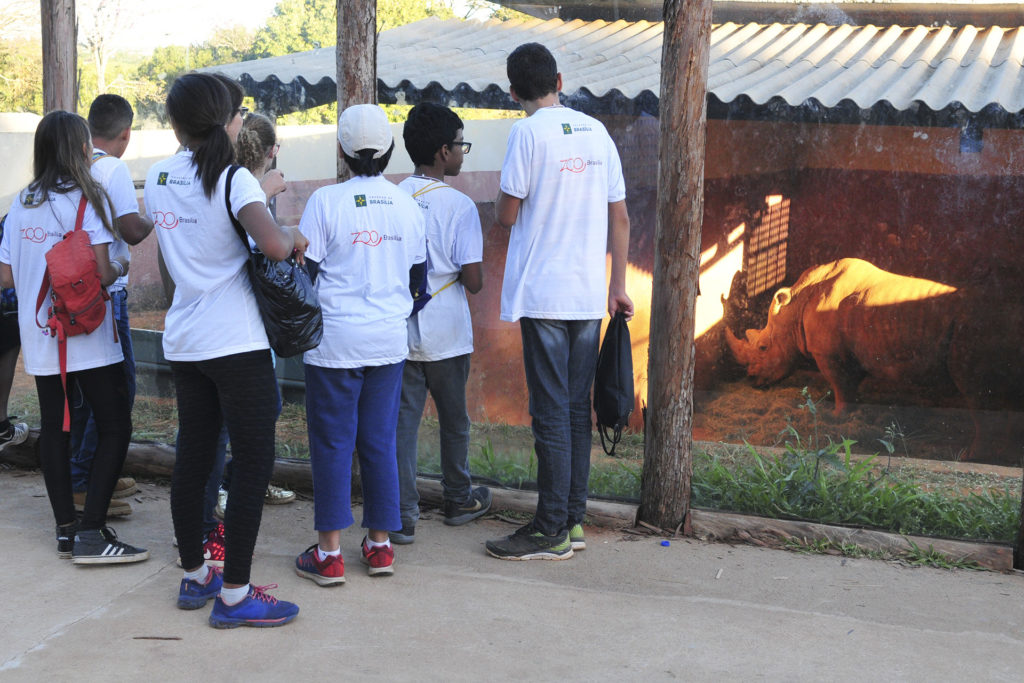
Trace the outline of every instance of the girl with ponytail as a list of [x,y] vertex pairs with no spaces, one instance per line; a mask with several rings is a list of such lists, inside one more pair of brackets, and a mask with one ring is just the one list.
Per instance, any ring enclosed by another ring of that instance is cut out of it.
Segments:
[[[130,563],[148,559],[148,551],[119,541],[113,531],[104,526],[107,510],[126,456],[131,434],[129,391],[123,367],[123,353],[110,325],[101,325],[91,333],[66,337],[66,387],[77,385],[95,412],[97,442],[82,519],[78,523],[73,502],[68,433],[61,430],[67,397],[60,373],[58,340],[37,322],[37,297],[46,276],[46,253],[76,226],[81,200],[85,199],[81,228],[88,234],[102,285],[112,284],[127,264],[110,260],[109,247],[116,233],[110,199],[90,173],[92,142],[87,121],[74,113],[54,110],[39,121],[34,140],[34,179],[17,197],[9,213],[0,250],[0,285],[19,291],[18,318],[26,372],[35,377],[40,409],[39,453],[47,491],[57,527],[58,557],[70,557],[78,564]],[[113,316],[108,302],[105,316]]]
[[[155,222],[161,252],[176,289],[166,316],[163,349],[174,376],[179,416],[178,448],[171,488],[171,512],[185,575],[179,586],[178,608],[198,609],[214,598],[209,624],[218,628],[283,625],[294,619],[299,607],[273,597],[249,582],[252,558],[266,492],[274,462],[274,442],[279,400],[269,344],[246,271],[248,249],[234,228],[229,210],[264,254],[279,261],[295,253],[301,261],[308,241],[295,229],[279,227],[270,214],[258,181],[244,167],[237,170],[227,188],[228,168],[234,161],[233,139],[242,123],[241,94],[223,77],[192,73],[179,77],[171,87],[165,106],[182,151],[150,168],[144,189],[146,209]],[[223,572],[204,563],[203,510],[205,484],[213,468],[222,424],[227,426],[233,454],[232,487],[225,515],[225,552]]]

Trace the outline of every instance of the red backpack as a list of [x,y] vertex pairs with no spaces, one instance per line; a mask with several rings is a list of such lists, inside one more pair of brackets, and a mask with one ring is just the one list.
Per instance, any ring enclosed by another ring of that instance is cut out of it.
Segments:
[[[66,233],[61,241],[53,246],[45,255],[47,266],[37,299],[36,314],[37,325],[42,328],[38,321],[38,315],[44,304],[48,291],[50,299],[46,326],[57,340],[60,372],[65,394],[65,407],[63,431],[70,431],[70,412],[67,399],[67,337],[91,333],[101,325],[106,315],[106,303],[110,298],[101,281],[94,252],[88,234],[81,228],[87,201],[83,193],[78,209],[74,230]],[[118,341],[116,326],[112,318],[114,341]]]

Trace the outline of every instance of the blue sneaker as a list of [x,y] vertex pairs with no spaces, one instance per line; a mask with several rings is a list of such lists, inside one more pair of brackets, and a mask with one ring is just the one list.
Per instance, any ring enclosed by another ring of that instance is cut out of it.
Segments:
[[177,605],[178,609],[193,610],[204,607],[209,600],[216,597],[219,593],[223,584],[222,569],[215,567],[210,567],[206,582],[202,584],[197,581],[183,578],[180,585]]
[[278,584],[272,584],[265,586],[255,586],[250,584],[249,592],[245,598],[235,605],[227,605],[218,597],[215,601],[209,619],[209,624],[215,628],[235,628],[240,626],[261,627],[277,627],[290,622],[299,612],[298,606],[293,603],[277,599],[267,593],[266,590],[276,588]]

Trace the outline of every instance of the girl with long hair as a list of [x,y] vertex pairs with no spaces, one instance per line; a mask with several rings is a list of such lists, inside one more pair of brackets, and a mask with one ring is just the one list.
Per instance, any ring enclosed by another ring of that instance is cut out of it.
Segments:
[[[132,430],[127,380],[122,368],[123,354],[112,325],[105,323],[91,333],[66,337],[67,386],[77,385],[94,409],[97,431],[97,444],[82,519],[77,523],[73,501],[68,434],[62,427],[67,396],[60,372],[58,340],[37,321],[36,296],[44,282],[47,265],[45,255],[68,232],[74,230],[82,198],[86,199],[81,228],[88,234],[102,285],[110,285],[124,270],[125,263],[110,259],[109,246],[117,233],[109,198],[90,173],[92,142],[87,122],[79,115],[64,111],[53,111],[40,120],[34,139],[34,179],[17,197],[9,213],[0,250],[0,285],[14,286],[19,293],[18,316],[26,372],[35,378],[41,414],[39,444],[41,465],[57,528],[58,556],[72,558],[75,564],[102,564],[135,562],[147,559],[150,552],[119,541],[112,530],[104,526],[107,510],[126,456]],[[110,302],[106,302],[105,320],[112,320]]]
[[[233,226],[229,209],[260,250],[271,259],[282,260],[295,253],[301,261],[307,242],[297,230],[278,226],[268,211],[258,181],[244,168],[236,170],[226,197],[228,171],[235,158],[231,139],[241,125],[240,104],[233,102],[227,86],[215,76],[193,73],[179,77],[170,89],[165,107],[182,151],[150,168],[145,185],[145,204],[150,216],[157,217],[159,246],[176,290],[166,317],[162,348],[174,375],[179,416],[178,453],[172,478],[171,511],[184,574],[179,590],[178,607],[197,610],[216,597],[208,622],[214,627],[277,626],[290,622],[298,612],[297,605],[271,597],[264,588],[249,584],[252,557],[274,459],[275,424],[278,413],[278,394],[268,341],[246,270],[248,251]],[[226,423],[234,458],[231,494],[225,513],[225,555],[223,572],[204,563],[202,532],[204,488],[213,468],[221,425]]]

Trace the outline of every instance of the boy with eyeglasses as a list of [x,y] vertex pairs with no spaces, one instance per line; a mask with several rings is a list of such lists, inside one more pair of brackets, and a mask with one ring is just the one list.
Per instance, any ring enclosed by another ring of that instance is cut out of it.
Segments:
[[[501,172],[500,191],[496,206],[496,224],[511,230],[501,298],[501,320],[520,323],[526,379],[538,467],[537,478],[538,502],[534,520],[506,538],[487,542],[486,551],[493,556],[507,560],[566,559],[585,547],[582,525],[586,507],[591,445],[590,391],[595,377],[601,319],[605,311],[633,315],[633,304],[625,290],[625,273],[630,226],[625,204],[625,188],[618,151],[604,126],[596,119],[560,105],[561,76],[551,53],[537,42],[518,46],[506,59],[511,97],[520,103],[528,116],[512,126]],[[606,255],[611,252],[611,272],[606,294]]]
[[470,421],[466,406],[466,391],[473,343],[471,316],[465,291],[475,294],[482,288],[482,232],[478,210],[470,198],[444,182],[445,177],[458,175],[472,144],[463,139],[463,121],[449,108],[424,102],[412,108],[402,131],[406,149],[415,165],[414,173],[399,184],[419,205],[426,221],[428,265],[428,291],[433,295],[427,306],[409,318],[409,355],[404,367],[397,435],[402,530],[389,535],[394,544],[412,544],[419,515],[419,495],[416,487],[418,430],[428,391],[434,400],[439,418],[444,523],[451,526],[463,525],[485,514],[491,506],[491,492],[485,487],[472,488],[468,460]]

